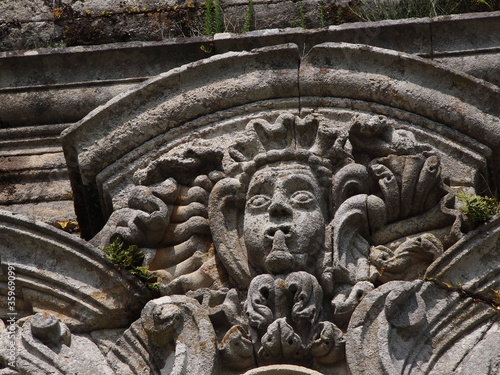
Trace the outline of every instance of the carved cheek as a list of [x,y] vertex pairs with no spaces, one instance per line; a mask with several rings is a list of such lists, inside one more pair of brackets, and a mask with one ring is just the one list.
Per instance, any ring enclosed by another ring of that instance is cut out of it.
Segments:
[[318,210],[302,212],[297,216],[295,226],[297,229],[297,236],[298,248],[300,248],[302,253],[310,253],[310,254],[318,252],[324,243],[325,229],[325,220],[319,209]]
[[265,230],[268,219],[267,214],[261,214],[245,212],[243,228],[243,234],[245,243],[250,261],[255,265],[264,265],[264,260],[266,256],[270,251],[270,246],[266,246]]

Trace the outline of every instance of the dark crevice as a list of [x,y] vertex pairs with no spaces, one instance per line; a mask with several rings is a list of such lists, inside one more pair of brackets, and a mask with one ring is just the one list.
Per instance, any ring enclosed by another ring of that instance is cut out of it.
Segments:
[[433,34],[433,19],[432,16],[429,20],[429,26],[430,50],[430,54],[429,58],[432,60],[434,59],[434,55]]
[[298,60],[297,79],[298,100],[298,109],[299,117],[302,117],[302,113],[301,96],[300,77],[301,62],[304,57],[299,57]]
[[485,297],[485,296],[478,293],[472,293],[465,290],[463,288],[461,285],[455,285],[432,278],[425,278],[425,281],[431,282],[440,288],[451,292],[455,292],[459,294],[463,299],[467,298],[471,299],[475,302],[482,302],[487,304],[491,306],[497,310],[500,310],[500,291],[492,290],[499,296],[493,299]]

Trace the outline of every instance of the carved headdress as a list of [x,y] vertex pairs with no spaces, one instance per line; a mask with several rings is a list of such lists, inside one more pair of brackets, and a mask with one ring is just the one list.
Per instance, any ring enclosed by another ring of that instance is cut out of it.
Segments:
[[230,164],[226,169],[227,175],[233,177],[240,175],[243,183],[248,182],[248,178],[257,170],[266,165],[281,162],[296,162],[309,165],[321,180],[329,179],[333,169],[337,169],[340,165],[349,160],[351,156],[346,147],[348,134],[345,128],[327,126],[321,121],[322,117],[316,114],[309,115],[302,119],[292,114],[287,113],[279,116],[273,125],[263,119],[256,119],[249,122],[246,128],[246,136],[229,149],[229,154],[235,163]]
[[[327,198],[331,193],[332,174],[342,166],[352,161],[347,145],[348,134],[345,128],[336,127],[326,122],[322,116],[315,114],[309,115],[302,119],[292,114],[284,114],[279,116],[273,124],[263,119],[254,119],[248,123],[244,136],[229,148],[224,164],[226,178],[217,183],[210,194],[209,213],[212,234],[222,261],[233,278],[239,285],[248,286],[253,272],[250,267],[242,231],[242,222],[247,190],[252,177],[256,171],[269,166],[307,165],[315,175]],[[330,207],[321,207],[327,213]]]

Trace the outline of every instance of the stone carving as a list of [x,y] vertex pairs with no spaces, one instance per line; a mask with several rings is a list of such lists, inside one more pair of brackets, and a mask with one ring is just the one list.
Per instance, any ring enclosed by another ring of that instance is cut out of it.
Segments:
[[[493,339],[498,343],[498,317],[499,301],[497,293],[500,287],[499,266],[499,218],[467,235],[454,245],[429,268],[421,281],[392,281],[378,288],[360,304],[349,324],[347,354],[351,370],[357,374],[408,374],[413,373],[432,374],[447,373],[466,374],[470,373],[497,374],[500,369],[500,359],[497,345],[492,344]],[[362,358],[356,357],[357,353],[367,349],[374,350],[375,355]],[[366,324],[367,314],[370,314],[370,324]]]
[[[348,359],[352,370],[360,374],[387,374],[418,373],[429,374],[450,373],[465,374],[469,373],[496,374],[500,368],[500,360],[497,349],[488,345],[499,332],[497,311],[486,303],[462,297],[459,292],[451,292],[430,282],[419,281],[407,282],[398,282],[394,281],[386,284],[376,290],[366,302],[362,302],[351,322],[348,331],[350,347],[347,348]],[[377,354],[363,363],[352,355],[366,349],[374,350]],[[481,364],[475,360],[467,345],[483,349]],[[364,327],[362,321],[365,317],[368,308],[374,323]],[[461,326],[449,322],[454,320],[464,322]]]
[[245,306],[245,310],[250,328],[250,336],[259,338],[260,342],[255,343],[257,347],[257,357],[265,363],[280,360],[299,362],[306,358],[308,349],[302,343],[306,345],[311,341],[322,314],[323,294],[321,287],[314,276],[303,271],[289,273],[285,278],[281,276],[274,277],[268,274],[263,274],[255,277],[250,285]]
[[[446,357],[453,356],[451,371],[464,374],[480,364],[488,375],[498,370],[498,359],[490,350],[498,333],[498,278],[494,270],[483,275],[477,265],[485,265],[497,248],[495,240],[482,233],[487,248],[475,242],[467,248],[481,251],[463,251],[463,227],[454,193],[458,186],[479,187],[478,174],[489,170],[487,148],[462,137],[474,176],[454,178],[452,169],[459,158],[436,148],[441,139],[455,139],[446,108],[458,103],[451,88],[437,98],[439,105],[432,105],[437,86],[428,83],[414,96],[423,63],[364,48],[322,44],[302,61],[281,58],[295,56],[290,45],[241,55],[254,65],[237,64],[239,71],[232,71],[230,90],[208,77],[203,83],[183,69],[164,75],[117,100],[85,123],[103,138],[86,140],[73,147],[85,129],[71,131],[64,137],[73,174],[78,167],[83,185],[77,192],[88,199],[99,195],[102,203],[87,210],[87,223],[101,207],[110,215],[106,224],[90,243],[104,247],[117,236],[145,253],[144,265],[158,278],[160,298],[132,296],[130,301],[114,282],[102,299],[116,295],[117,309],[76,309],[74,314],[54,303],[26,310],[18,328],[20,359],[36,353],[34,364],[49,374],[65,359],[58,353],[68,353],[85,363],[74,345],[98,352],[91,365],[105,373],[126,373],[222,375],[280,373],[343,375],[451,372]],[[459,133],[484,120],[493,124],[491,116],[469,106],[455,116]],[[384,63],[351,75],[330,65],[363,70],[366,59],[346,60],[366,55]],[[387,61],[397,63],[412,81],[399,90],[402,79],[387,75],[393,69]],[[93,246],[69,253],[76,257],[90,251],[104,271],[110,266]],[[199,63],[205,73],[215,66],[227,66],[224,56]],[[107,332],[104,315],[117,311],[116,330]],[[97,299],[92,288],[97,279],[84,285],[90,308]],[[128,148],[121,149],[114,138],[127,128]],[[463,350],[478,343],[481,363]],[[33,316],[39,310],[49,313],[55,305],[58,319]],[[124,314],[128,302],[143,309],[141,314]],[[250,100],[235,91],[258,86]],[[30,373],[29,361],[20,362],[14,371]],[[480,279],[460,286],[460,274]],[[230,97],[215,113],[210,103]],[[53,294],[69,299],[58,283]],[[267,81],[255,82],[255,67]],[[467,258],[477,267],[468,275]],[[43,301],[43,294],[34,299],[27,290],[28,301]],[[121,112],[120,107],[134,106],[134,110]],[[9,251],[9,259],[16,259],[16,251]],[[341,49],[344,60],[334,54]],[[365,83],[371,90],[359,90]],[[179,105],[189,97],[189,105]]]
[[117,235],[121,237],[126,241],[137,245],[146,247],[150,245],[155,245],[160,241],[164,229],[169,222],[172,211],[172,204],[179,193],[177,183],[172,179],[168,179],[158,186],[153,186],[149,187],[139,186],[135,187],[130,193],[128,200],[128,207],[115,211],[106,224],[105,228],[93,239],[93,243],[104,246],[110,243],[113,235]]
[[[67,326],[52,314],[40,313],[27,318],[15,329],[16,355],[16,368],[20,374],[67,374],[71,373],[86,374],[134,374],[145,369],[151,374],[181,374],[190,373],[211,374],[216,363],[216,340],[214,331],[207,315],[196,301],[184,296],[173,296],[157,299],[149,302],[142,311],[141,318],[135,322],[104,353],[94,342],[95,338],[85,335],[71,334]],[[5,330],[0,336],[0,343],[6,347],[12,339]],[[2,352],[0,356],[0,363],[8,363]]]
[[[210,233],[207,210],[208,196],[213,185],[213,180],[217,182],[218,174],[214,173],[209,176],[205,175],[197,176],[189,187],[182,186],[172,178],[150,186],[135,186],[128,194],[127,207],[115,211],[103,229],[91,242],[97,246],[107,246],[114,237],[119,236],[128,243],[142,246],[149,262],[149,269],[154,272],[160,281],[163,294],[183,294],[188,291],[210,286],[219,279],[213,248],[209,237]],[[172,163],[179,168],[187,168],[179,165],[187,161],[178,159],[173,162],[168,159],[158,160],[160,165]]]
[[[452,204],[453,194],[443,181],[438,154],[429,145],[418,142],[412,133],[394,128],[396,124],[384,116],[353,115],[348,129],[321,115],[312,114],[303,118],[285,112],[272,123],[260,118],[250,121],[245,130],[226,150],[205,145],[185,147],[181,152],[164,155],[134,175],[139,184],[129,188],[123,195],[124,204],[113,213],[104,228],[90,242],[103,247],[119,235],[126,243],[138,245],[145,254],[145,263],[158,279],[163,297],[149,302],[136,322],[95,359],[104,372],[126,374],[148,368],[151,373],[214,373],[235,374],[257,367],[276,364],[305,365],[326,374],[346,372],[346,337],[356,331],[352,316],[367,295],[374,296],[384,291],[378,286],[389,281],[422,279],[428,267],[460,236],[458,215]],[[39,328],[36,315],[31,321],[31,334],[46,346],[69,345],[71,335],[59,333],[61,339],[54,341],[49,328]],[[420,307],[425,301],[411,287],[394,299],[413,298]],[[387,315],[392,302],[385,301],[387,319],[397,326],[402,318]],[[407,318],[419,325],[419,309]]]
[[376,270],[378,281],[385,282],[392,280],[413,280],[422,276],[429,265],[442,254],[442,243],[433,235],[429,233],[425,233],[420,236],[406,240],[393,251],[389,248],[382,246],[373,247],[370,253],[370,260]]
[[[5,212],[0,212],[0,266],[2,270],[0,274],[0,281],[7,286],[8,266],[12,269],[15,287],[15,305],[16,319],[28,317],[40,312],[53,313],[74,332],[87,333],[97,330],[119,328],[126,326],[136,319],[145,303],[152,298],[152,294],[138,279],[127,273],[119,270],[104,257],[102,250],[96,248],[75,237],[48,225],[33,222],[21,216]],[[1,308],[7,313],[11,312],[4,303]]]
[[[112,371],[106,363],[102,354],[95,343],[86,335],[72,335],[67,326],[52,314],[39,313],[22,321],[22,326],[16,326],[15,335],[16,350],[15,363],[19,374],[62,374],[76,373],[86,375],[94,374],[113,375]],[[0,341],[3,347],[7,347],[12,338],[5,331],[0,337]],[[0,361],[5,360],[0,354]]]
[[196,301],[184,296],[167,296],[149,302],[142,311],[141,318],[132,324],[109,352],[106,359],[116,374],[133,374],[144,369],[148,369],[150,374],[208,374],[213,373],[216,352],[215,335],[207,314],[201,308]]
[[[180,153],[163,156],[134,175],[142,184],[131,188],[127,194],[126,206],[115,211],[104,228],[91,242],[105,246],[115,235],[142,247],[149,265],[159,280],[162,294],[171,295],[189,293],[206,307],[218,337],[221,370],[229,373],[275,363],[305,364],[329,374],[345,361],[345,336],[351,316],[363,298],[377,286],[391,280],[413,280],[424,275],[426,268],[461,234],[457,230],[457,213],[449,203],[453,195],[442,180],[439,157],[429,145],[418,142],[412,133],[397,129],[385,116],[354,115],[347,130],[324,116],[312,114],[302,118],[285,112],[272,123],[260,118],[249,122],[244,133],[225,151],[216,147],[189,147]],[[125,335],[148,336],[142,349],[155,359],[147,365],[161,370],[167,365],[169,354],[177,351],[175,331],[180,317],[178,308],[170,308],[153,316],[169,316],[169,328],[143,322],[140,335],[135,327]],[[119,342],[111,352],[129,351]],[[225,290],[219,297],[210,291]],[[248,291],[239,294],[234,287]],[[148,320],[145,308],[142,321]],[[128,363],[133,368],[142,365]]]
[[224,366],[232,370],[241,370],[249,368],[256,365],[253,346],[252,342],[242,327],[235,325],[227,332],[219,346],[219,350]]

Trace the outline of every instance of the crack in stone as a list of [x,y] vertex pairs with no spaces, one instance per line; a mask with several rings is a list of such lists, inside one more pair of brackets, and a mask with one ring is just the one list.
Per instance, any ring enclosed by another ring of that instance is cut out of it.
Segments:
[[482,302],[487,304],[491,306],[495,309],[500,311],[500,290],[496,290],[492,289],[496,296],[496,298],[488,298],[483,295],[476,293],[469,292],[463,289],[462,285],[455,285],[430,277],[426,277],[425,280],[433,283],[437,286],[441,288],[449,291],[456,292],[463,298],[469,298],[476,302]]

